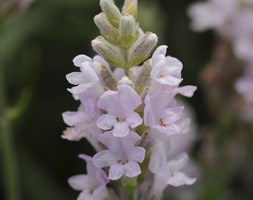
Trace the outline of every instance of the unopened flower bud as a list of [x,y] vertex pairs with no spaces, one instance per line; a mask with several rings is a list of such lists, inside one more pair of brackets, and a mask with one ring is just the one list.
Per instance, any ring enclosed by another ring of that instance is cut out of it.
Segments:
[[96,25],[99,29],[102,36],[106,39],[112,43],[117,43],[117,39],[119,36],[119,31],[114,27],[112,25],[109,21],[104,13],[100,13],[94,17],[94,21]]
[[123,60],[121,55],[119,52],[121,51],[118,49],[119,48],[115,46],[106,41],[102,36],[98,36],[97,38],[92,41],[92,45],[93,49],[107,61],[111,64],[116,67],[122,67],[122,64]]
[[127,14],[123,16],[120,22],[120,34],[124,36],[125,35],[135,35],[137,30],[138,30],[138,25],[137,27],[136,22],[133,16]]
[[124,7],[123,5],[122,13],[123,15],[128,14],[129,14],[135,17],[136,19],[137,17],[137,8],[138,4],[137,0],[125,0]]
[[143,90],[145,87],[149,87],[150,85],[151,80],[150,75],[152,68],[152,63],[150,59],[149,60],[145,62],[142,70],[140,74],[136,80],[135,84],[135,88],[138,94],[142,94]]
[[108,66],[103,65],[103,64],[98,62],[94,62],[94,67],[99,76],[100,79],[105,86],[106,87],[109,89],[113,90],[117,90],[117,83],[110,70],[109,68],[108,70]]
[[109,21],[113,26],[117,28],[119,27],[119,23],[122,16],[119,10],[115,4],[114,4],[113,0],[100,0],[100,5],[102,10],[106,15]]
[[153,33],[149,32],[147,32],[144,37],[143,40],[133,51],[130,58],[130,65],[133,66],[139,65],[141,63],[145,60],[150,56],[150,54],[155,46],[156,46],[158,39],[157,35]]
[[123,16],[120,22],[120,41],[122,46],[127,48],[133,45],[133,43],[137,40],[138,36],[138,31],[139,27],[135,20],[133,16],[126,14],[128,15]]

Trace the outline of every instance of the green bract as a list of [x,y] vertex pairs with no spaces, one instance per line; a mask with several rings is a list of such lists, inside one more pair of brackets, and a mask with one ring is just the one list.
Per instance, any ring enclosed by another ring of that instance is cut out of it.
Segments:
[[94,20],[97,27],[99,28],[101,36],[98,37],[92,41],[92,46],[95,51],[99,54],[108,62],[115,67],[122,68],[128,71],[129,68],[136,66],[140,64],[146,60],[150,55],[157,43],[158,37],[153,33],[148,32],[144,34],[142,30],[139,28],[139,24],[136,19],[137,17],[137,0],[129,0],[125,1],[124,5],[121,12],[112,0],[101,0],[100,5],[103,12],[95,16]]

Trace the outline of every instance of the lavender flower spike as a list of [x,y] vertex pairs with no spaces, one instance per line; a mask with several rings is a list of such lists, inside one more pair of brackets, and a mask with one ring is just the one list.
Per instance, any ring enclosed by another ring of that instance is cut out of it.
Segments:
[[[181,168],[187,161],[188,157],[184,154],[179,157],[175,155],[168,157],[168,152],[172,135],[181,134],[183,138],[189,127],[190,119],[184,117],[184,107],[179,104],[174,96],[179,95],[191,97],[196,89],[196,86],[179,86],[182,81],[181,72],[184,65],[177,59],[166,55],[167,46],[163,45],[157,48],[152,57],[148,59],[157,42],[157,36],[150,32],[144,33],[140,27],[137,18],[137,0],[126,0],[122,10],[118,9],[113,0],[99,0],[103,12],[96,16],[94,20],[101,33],[92,43],[93,49],[99,54],[92,59],[82,54],[74,58],[74,65],[80,68],[80,72],[69,73],[66,79],[75,86],[69,89],[75,99],[80,101],[80,108],[75,112],[65,112],[63,116],[64,122],[69,126],[62,137],[69,140],[76,141],[85,138],[91,143],[96,152],[93,157],[81,156],[87,163],[87,175],[80,175],[69,178],[69,183],[74,189],[82,191],[77,200],[117,200],[121,199],[142,200],[161,200],[165,188],[169,185],[177,186],[192,184],[195,180],[188,177],[182,172]],[[149,186],[141,183],[150,182]],[[107,184],[109,180],[113,183]],[[142,63],[142,66],[137,66]]]

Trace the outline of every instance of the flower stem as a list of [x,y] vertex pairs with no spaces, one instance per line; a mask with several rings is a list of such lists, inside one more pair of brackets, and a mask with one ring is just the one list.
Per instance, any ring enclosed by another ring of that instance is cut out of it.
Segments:
[[0,62],[0,138],[1,146],[0,144],[1,152],[2,156],[1,157],[2,168],[4,180],[5,189],[6,193],[6,199],[11,200],[19,200],[20,198],[18,169],[16,153],[15,154],[14,140],[10,125],[11,123],[7,116],[7,110],[6,93],[5,82],[4,69],[3,64],[2,66]]

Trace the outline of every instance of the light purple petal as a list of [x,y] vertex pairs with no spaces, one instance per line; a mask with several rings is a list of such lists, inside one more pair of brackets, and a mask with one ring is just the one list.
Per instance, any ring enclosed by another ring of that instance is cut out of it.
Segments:
[[112,131],[107,131],[102,134],[97,137],[98,141],[102,143],[106,146],[108,147],[109,146],[115,142],[114,139],[115,141],[114,135],[113,137]]
[[112,165],[109,170],[109,174],[108,178],[111,180],[118,180],[125,172],[122,166],[123,165],[121,165],[117,163],[116,163]]
[[127,116],[133,112],[133,110],[134,110],[142,103],[141,99],[138,95],[134,89],[129,86],[125,85],[121,85],[119,86],[118,87],[118,92],[120,100],[123,113]]
[[98,127],[104,130],[108,130],[112,128],[117,122],[116,118],[113,116],[109,114],[105,114],[103,115],[102,115],[98,118],[97,123],[96,123]]
[[162,45],[158,47],[153,54],[152,59],[152,64],[155,65],[159,60],[159,56],[161,56],[165,57],[167,50],[168,47],[166,45]]
[[139,175],[140,173],[141,175],[141,170],[139,164],[135,161],[130,161],[123,166],[125,170],[126,176],[131,177],[135,177]]
[[86,120],[87,116],[86,117],[85,113],[81,112],[76,111],[78,112],[64,112],[62,115],[64,121],[67,125],[72,126],[76,125],[77,124],[82,123]]
[[160,132],[160,133],[164,133],[169,136],[175,134],[183,134],[187,132],[188,130],[189,125],[190,121],[189,119],[183,119],[181,120],[180,120],[176,122],[166,126],[166,127],[158,125],[154,126],[153,128]]
[[116,68],[113,72],[113,76],[117,82],[118,81],[125,75],[125,70],[120,68]]
[[161,92],[159,92],[152,95],[151,96],[147,95],[145,99],[144,117],[144,121],[145,125],[152,127],[158,124],[159,120],[163,117],[165,109],[170,105],[173,99],[171,98],[173,97],[169,92],[163,91]]
[[155,66],[158,68],[154,68],[151,73],[151,78],[157,82],[163,85],[178,86],[182,81],[182,79],[178,77],[181,73],[178,68],[174,69],[175,68],[170,69],[169,67],[163,66],[166,64],[162,63],[158,63],[161,65],[159,66]]
[[114,124],[113,135],[116,137],[124,137],[128,135],[130,130],[129,131],[129,126],[127,122],[118,122]]
[[163,120],[165,125],[169,125],[170,124],[177,121],[178,120],[182,117],[182,113],[184,108],[183,106],[177,106],[179,107],[175,107],[169,108],[164,111],[165,117],[164,119],[163,117]]
[[121,112],[121,105],[119,100],[118,93],[117,91],[113,91],[109,90],[110,91],[105,92],[99,99],[97,104],[98,108],[102,109],[106,111],[116,117],[118,117],[122,115]]
[[122,138],[120,137],[114,137],[112,133],[112,131],[107,131],[99,136],[98,139],[100,142],[107,146],[110,151],[114,154],[118,156],[117,158],[122,159],[123,156],[125,160],[126,157],[133,148],[136,142],[142,138],[137,134],[134,132],[130,131],[128,135]]
[[87,172],[88,176],[92,179],[97,186],[104,185],[105,185],[110,182],[109,181],[105,172],[101,169],[95,166],[93,162],[93,158],[84,154],[82,154],[78,157],[86,161],[87,165],[86,163]]
[[[112,91],[110,90],[106,92],[99,98],[97,106],[101,109],[102,109],[115,116],[115,117],[124,118],[128,117],[141,103],[141,100],[137,93],[136,93],[134,89],[127,85],[122,85],[118,86],[118,91]],[[122,121],[121,118],[120,121]]]
[[76,190],[81,191],[87,189],[93,189],[94,187],[94,183],[92,179],[87,175],[75,175],[77,176],[73,176],[68,179],[68,182],[71,187]]
[[153,109],[151,103],[150,97],[148,94],[145,99],[144,117],[144,124],[147,126],[151,126],[151,127],[155,125],[156,123],[156,121],[154,113],[152,111]]
[[96,72],[93,67],[92,63],[86,62],[85,61],[82,65],[81,70],[84,75],[85,75],[87,81],[88,80],[90,82],[98,82],[99,80],[98,74]]
[[96,93],[94,95],[94,91],[87,91],[83,93],[80,96],[81,105],[85,105],[85,110],[88,115],[95,121],[96,121],[101,114],[100,110],[97,107],[97,105],[98,97]]
[[129,160],[137,161],[141,163],[142,163],[145,157],[145,149],[141,147],[134,147],[132,151],[131,151],[129,156]]
[[171,185],[176,187],[184,185],[192,185],[195,181],[196,183],[196,178],[191,178],[185,175],[185,174],[181,172],[177,172],[172,175],[174,176],[172,176],[167,180],[167,184]]
[[186,86],[182,87],[176,88],[174,92],[177,94],[180,94],[187,97],[192,97],[197,88],[196,86]]
[[82,63],[87,62],[93,61],[92,60],[92,59],[85,55],[79,55],[77,56],[73,59],[73,61],[74,65],[78,67],[81,67],[82,65]]
[[91,158],[90,156],[84,154],[80,154],[77,156],[86,162],[86,164],[87,174],[95,180],[96,179],[95,175],[97,174],[98,170],[102,170],[98,168],[93,164],[92,156]]
[[141,138],[138,134],[132,131],[130,131],[130,132],[126,137],[122,138],[125,148],[130,149],[136,144],[136,142],[140,140]]
[[83,135],[82,132],[79,132],[81,131],[73,127],[68,127],[67,129],[63,131],[63,135],[60,136],[64,139],[66,139],[70,141],[78,141],[82,138],[87,136],[86,135],[85,132]]
[[169,66],[165,69],[167,69],[169,73],[170,72],[176,73],[173,75],[178,76],[179,79],[181,76],[181,71],[183,67],[183,65],[181,61],[176,58],[171,56],[167,56],[166,59],[166,64]]
[[107,188],[105,187],[107,186],[102,186],[98,187],[95,191],[94,189],[93,196],[93,200],[103,200],[110,199],[110,195],[111,196]]
[[142,118],[135,112],[133,112],[126,120],[126,121],[131,128],[134,128],[138,126],[142,123]]
[[176,78],[172,76],[168,76],[166,77],[161,77],[158,79],[159,78],[155,79],[155,80],[161,84],[166,85],[170,85],[175,86],[179,85],[182,81],[182,79]]
[[182,81],[181,77],[182,63],[177,59],[173,57],[168,56],[161,59],[159,57],[159,62],[153,64],[153,68],[151,72],[151,78],[155,81],[163,85],[165,85],[178,86],[181,81]]
[[165,165],[167,161],[167,152],[165,150],[164,143],[162,141],[158,141],[155,145],[154,149],[151,155],[151,157],[149,163],[149,168],[151,172],[156,173],[161,167],[165,166]]
[[175,172],[181,170],[187,165],[189,158],[187,154],[185,153],[183,153],[176,158],[176,159],[169,161],[167,165],[172,172]]
[[165,179],[164,181],[164,177],[159,174],[155,174],[152,187],[150,193],[150,197],[152,197],[152,200],[159,200],[163,198],[163,193],[166,188],[168,184],[167,184]]
[[110,67],[107,61],[105,60],[104,59],[104,58],[98,55],[96,55],[95,57],[94,55],[93,62],[96,62],[107,67],[109,70],[110,68]]
[[86,79],[88,78],[85,76],[86,75],[80,72],[73,72],[71,73],[70,73],[66,75],[66,80],[67,78],[68,82],[74,85],[76,85],[89,82],[90,81]]
[[94,155],[93,160],[94,165],[99,168],[101,168],[105,167],[110,166],[114,163],[115,163],[117,159],[114,154],[113,154],[108,150],[103,150],[105,151],[101,151]]
[[93,85],[95,84],[92,82],[87,83],[80,84],[77,86],[73,87],[67,90],[71,93],[74,94],[79,94],[83,92],[87,91],[91,88],[94,90],[99,90],[95,88],[97,87]]
[[77,200],[94,200],[93,196],[91,191],[87,190],[85,190],[81,192],[78,197]]
[[92,161],[92,157],[88,156],[90,155],[83,154],[79,154],[78,157],[86,161],[87,162],[88,162]]

